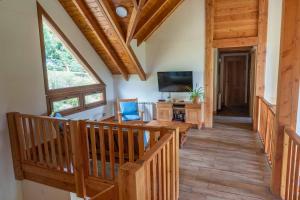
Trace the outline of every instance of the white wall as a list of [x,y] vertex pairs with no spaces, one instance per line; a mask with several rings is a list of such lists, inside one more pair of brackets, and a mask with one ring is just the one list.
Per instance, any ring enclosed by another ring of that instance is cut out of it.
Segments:
[[[158,90],[157,75],[157,71],[193,71],[194,75],[194,83],[203,86],[203,80],[205,44],[205,11],[204,0],[191,0],[187,1],[184,1],[175,11],[141,47],[137,48],[133,45],[134,50],[138,53],[138,58],[142,64],[146,58],[146,64],[142,66],[146,72],[148,77],[147,81],[142,81],[135,75],[130,77],[128,82],[124,80],[121,76],[115,76],[114,79],[116,96],[122,98],[137,97],[142,101],[156,101],[161,98],[161,94]],[[183,99],[187,98],[187,93],[173,93],[171,97]],[[164,93],[164,99],[169,95]]]
[[269,2],[268,27],[267,50],[265,80],[265,98],[271,103],[276,105],[277,91],[278,72],[279,64],[280,45],[281,27],[282,5],[282,0],[273,0]]
[[[55,191],[42,185],[30,183],[29,181],[17,182],[14,178],[6,118],[5,114],[12,111],[16,111],[24,113],[41,114],[46,112],[46,105],[42,66],[38,27],[36,4],[36,0],[0,0],[0,100],[0,198],[2,200],[22,200],[22,186],[23,192],[24,200],[31,199],[44,199],[43,191]],[[107,101],[114,101],[114,94],[113,79],[111,74],[99,57],[62,7],[57,0],[38,0],[45,9],[78,49],[107,85]],[[102,115],[102,111],[109,113],[112,109],[108,107],[97,108],[74,116],[72,117],[81,117],[100,118]],[[62,191],[58,193],[56,191],[52,193],[52,199],[65,199],[61,198],[61,194],[69,196],[67,192]],[[31,191],[35,191],[33,198]]]

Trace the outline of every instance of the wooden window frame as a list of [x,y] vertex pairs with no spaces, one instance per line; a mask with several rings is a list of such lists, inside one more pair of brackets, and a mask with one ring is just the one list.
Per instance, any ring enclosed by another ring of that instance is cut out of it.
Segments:
[[[68,115],[72,114],[97,107],[107,104],[106,97],[106,86],[102,80],[101,80],[97,74],[80,53],[62,31],[54,21],[42,7],[37,1],[38,24],[42,59],[45,89],[47,105],[47,110],[48,114],[51,114],[53,110],[53,102],[70,98],[77,97],[79,98],[79,107],[69,109],[60,111],[59,112],[64,115]],[[75,56],[82,64],[84,68],[85,66],[91,74],[99,83],[90,85],[73,87],[56,89],[49,89],[46,61],[45,47],[43,29],[43,19],[44,17],[47,21],[55,31],[61,37],[67,48],[71,50],[72,54],[75,54]],[[94,93],[103,93],[103,100],[98,102],[91,103],[86,105],[85,102],[85,96]]]

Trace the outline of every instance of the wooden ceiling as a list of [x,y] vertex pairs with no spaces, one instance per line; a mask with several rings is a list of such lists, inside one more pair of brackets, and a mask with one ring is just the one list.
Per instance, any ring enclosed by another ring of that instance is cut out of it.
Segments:
[[[128,80],[130,74],[138,74],[141,80],[146,80],[146,75],[130,45],[131,39],[137,39],[138,45],[147,40],[151,35],[180,4],[184,0],[59,0],[59,1],[93,47],[113,74],[122,74],[125,79]],[[115,11],[117,6],[121,6],[125,7],[128,13],[127,17],[122,18],[117,15]]]

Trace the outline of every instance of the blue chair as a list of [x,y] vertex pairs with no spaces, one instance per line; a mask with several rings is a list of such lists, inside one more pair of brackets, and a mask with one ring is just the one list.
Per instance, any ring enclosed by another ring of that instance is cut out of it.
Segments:
[[130,121],[143,121],[143,112],[138,110],[138,99],[136,98],[134,99],[118,99],[117,102],[118,121],[120,123]]

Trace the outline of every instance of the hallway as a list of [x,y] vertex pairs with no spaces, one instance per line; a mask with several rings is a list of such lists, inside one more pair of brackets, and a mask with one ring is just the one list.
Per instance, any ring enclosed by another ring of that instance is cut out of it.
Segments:
[[[215,119],[214,129],[194,130],[190,131],[187,141],[180,153],[180,200],[268,200],[274,200],[278,198],[272,196],[269,190],[270,174],[270,169],[266,161],[258,136],[250,130],[251,127],[248,118],[219,117]],[[237,118],[240,123],[232,123],[232,120],[236,121]]]

